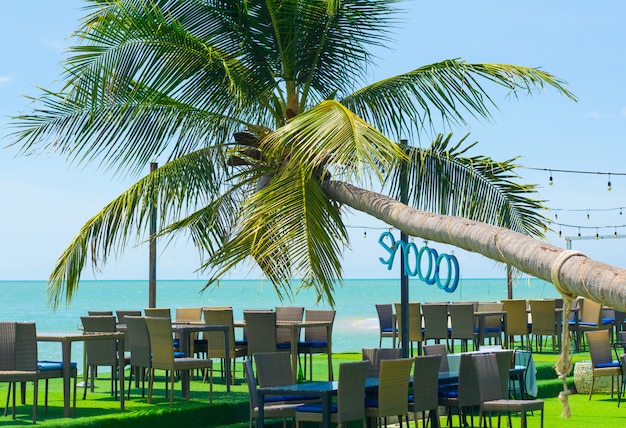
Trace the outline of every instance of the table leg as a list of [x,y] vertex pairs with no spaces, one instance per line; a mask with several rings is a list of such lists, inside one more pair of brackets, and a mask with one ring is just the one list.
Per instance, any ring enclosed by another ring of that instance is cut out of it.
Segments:
[[264,428],[264,394],[261,392],[259,392],[258,395],[259,402],[258,407],[257,428]]
[[225,357],[224,361],[225,367],[225,376],[226,386],[227,392],[230,392],[230,388],[232,380],[231,377],[231,371],[230,346],[230,337],[229,327],[224,330],[224,341]]
[[[62,341],[62,352],[63,374],[63,389],[64,411],[64,417],[70,417],[70,383],[71,361],[71,341]],[[86,366],[83,367],[86,373]]]
[[327,336],[328,350],[327,348],[328,354],[328,369],[329,381],[333,381],[334,379],[332,363],[332,351],[331,347],[332,339],[331,341],[332,335],[332,326],[330,325],[328,326],[327,327]]
[[125,382],[124,376],[125,376],[124,372],[125,356],[125,345],[123,337],[118,340],[118,365],[120,388],[120,407],[121,411],[125,411],[125,396],[124,392]]
[[478,327],[479,331],[478,332],[478,349],[484,345],[484,337],[485,321],[485,317],[483,316],[479,316],[478,323]]
[[331,398],[330,394],[325,394],[321,397],[322,401],[322,428],[330,428],[331,412]]

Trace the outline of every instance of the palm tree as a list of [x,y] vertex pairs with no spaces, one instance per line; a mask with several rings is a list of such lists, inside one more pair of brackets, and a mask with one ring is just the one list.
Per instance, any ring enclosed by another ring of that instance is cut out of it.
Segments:
[[[399,199],[398,176],[406,171],[409,205],[432,213],[453,215],[509,229],[525,235],[541,237],[548,222],[538,211],[543,203],[532,198],[535,186],[516,183],[515,159],[497,162],[487,157],[465,155],[472,144],[451,143],[451,136],[436,135],[433,119],[441,117],[447,124],[466,124],[465,116],[488,119],[494,105],[486,90],[500,87],[515,94],[540,90],[547,86],[574,100],[561,80],[542,70],[507,64],[469,64],[459,59],[446,60],[365,85],[366,72],[371,63],[370,48],[386,46],[389,28],[395,24],[398,0],[87,0],[85,20],[73,36],[78,43],[67,60],[62,91],[42,93],[32,114],[15,117],[14,143],[24,152],[47,150],[56,151],[79,163],[98,161],[103,168],[137,175],[151,159],[166,159],[165,165],[137,182],[88,221],[59,258],[49,281],[49,294],[55,307],[63,296],[69,304],[88,259],[97,265],[122,252],[132,238],[145,239],[151,207],[158,206],[161,226],[158,237],[188,233],[206,261],[202,266],[212,282],[246,259],[253,259],[282,296],[292,294],[291,278],[300,277],[302,286],[314,286],[320,298],[333,302],[334,279],[341,278],[340,254],[349,242],[343,215],[344,204],[367,212],[416,235],[474,250],[475,235],[460,243],[454,234],[443,237],[444,225],[427,232],[409,227],[413,221],[384,215],[389,200],[380,205],[366,189],[377,189]],[[402,136],[422,138],[435,135],[430,147],[402,146],[396,142]],[[505,257],[488,256],[525,270],[519,254],[513,251]]]

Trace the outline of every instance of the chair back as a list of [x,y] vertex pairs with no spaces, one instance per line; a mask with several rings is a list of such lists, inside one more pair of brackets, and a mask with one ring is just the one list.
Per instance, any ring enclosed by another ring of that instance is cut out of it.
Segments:
[[446,372],[450,371],[447,356],[447,352],[446,345],[442,344],[432,344],[430,345],[425,345],[423,348],[424,355],[440,355],[441,357],[439,372]]
[[117,322],[121,324],[126,324],[125,321],[125,316],[142,316],[141,310],[117,310],[116,313],[117,318]]
[[124,320],[125,318],[126,329],[125,338],[128,345],[127,349],[130,353],[130,365],[136,367],[142,367],[151,368],[150,339],[148,330],[145,319],[140,316],[125,315]]
[[580,316],[580,322],[592,326],[602,326],[602,305],[590,299],[579,298],[585,302],[582,305],[582,312]]
[[293,375],[291,367],[290,354],[285,352],[263,352],[259,353],[255,353],[254,358],[258,382],[261,387],[268,387],[288,385],[293,383]]
[[414,361],[411,357],[392,360],[381,360],[378,393],[378,409],[377,416],[382,417],[408,414],[408,389],[411,370]]
[[150,348],[152,359],[152,367],[156,369],[170,370],[174,370],[174,360],[173,339],[171,320],[165,317],[147,317],[144,318],[148,330],[150,341]]
[[[478,377],[473,358],[476,355],[492,355],[495,362],[495,356],[492,354],[462,353],[460,357],[459,370],[458,401],[458,407],[462,408],[481,404],[478,388]],[[493,385],[499,395],[500,389],[499,379],[497,379]],[[497,362],[495,368],[497,376],[498,373]]]
[[[612,363],[612,356],[608,330],[594,330],[585,332],[593,367],[598,367],[599,365]],[[584,304],[587,305],[588,301]]]
[[[503,396],[500,386],[501,382],[497,359],[495,354],[491,353],[479,353],[471,356],[472,363],[478,379],[478,386],[479,404],[489,401],[504,399],[506,395]],[[508,375],[506,379],[508,380]]]
[[253,357],[256,353],[267,352],[275,352],[277,348],[276,329],[276,312],[250,312],[244,310],[244,318],[246,325],[248,349],[248,355]]
[[424,340],[435,339],[447,339],[448,335],[448,304],[432,303],[425,303],[421,305],[421,309],[424,320]]
[[[88,366],[117,366],[117,342],[115,338],[105,340],[86,341],[84,345],[84,349]],[[112,315],[108,316],[82,316],[81,319],[84,332],[88,333],[109,332],[116,332],[116,318]]]
[[[328,343],[330,339],[328,336],[328,331],[326,327],[305,327],[304,338],[306,342],[324,342]],[[336,312],[335,310],[307,310],[305,312],[305,317],[306,321],[312,321],[329,322],[334,323]]]
[[35,323],[29,322],[15,322],[15,348],[14,352],[15,362],[15,369],[21,371],[38,371],[38,362],[36,328]]
[[[502,329],[502,324],[501,315],[494,315],[485,317],[484,325],[487,332],[495,332]],[[480,312],[499,311],[503,311],[503,304],[500,302],[478,302],[477,311]]]
[[366,379],[369,366],[368,362],[360,361],[355,362],[347,362],[339,364],[339,374],[337,398],[337,423],[341,425],[345,422],[365,419],[365,414],[364,403]]
[[526,310],[526,301],[523,299],[508,299],[502,301],[503,309],[507,313],[506,336],[521,335],[526,335],[528,332],[528,318]]
[[474,307],[472,303],[467,303],[460,302],[456,303],[451,303],[448,307],[450,318],[450,327],[451,325],[450,336],[451,339],[461,339],[470,340],[474,338],[475,331],[474,326]]
[[376,309],[379,323],[379,328],[380,332],[393,332],[395,328],[393,324],[393,306],[390,304],[375,304]]
[[442,355],[425,355],[414,358],[413,386],[414,406],[416,412],[436,409],[438,405],[438,372],[441,365]]
[[203,312],[203,307],[195,307],[191,308],[175,308],[175,318],[176,322],[197,322],[201,321]]
[[555,300],[530,300],[530,307],[532,322],[531,332],[535,335],[554,335],[556,331],[556,315]]
[[[421,325],[422,321],[421,306],[419,302],[408,302],[408,340],[411,342],[419,342],[423,341],[423,335]],[[398,327],[398,334],[401,339],[402,336],[402,325],[401,321],[402,317],[402,312],[401,303],[395,303],[395,308]]]
[[514,351],[512,350],[501,350],[494,353],[498,368],[500,383],[500,387],[501,397],[504,398],[508,397],[509,388],[510,370],[514,362],[514,357],[513,359]]
[[170,308],[144,308],[144,315],[147,317],[155,317],[170,318],[171,320],[171,312]]
[[111,316],[113,315],[113,311],[103,311],[91,310],[89,311],[88,312],[88,316]]
[[225,325],[229,326],[229,350],[231,355],[226,356],[224,346],[224,331],[208,331],[203,333],[203,338],[207,340],[207,358],[231,358],[234,354],[235,348],[233,307],[206,307],[202,310],[205,323],[211,325]]
[[[276,322],[285,321],[302,321],[304,313],[304,307],[298,306],[278,306],[275,308],[276,318]],[[291,330],[288,328],[276,327],[276,339],[277,343],[291,343]]]
[[367,377],[379,377],[380,368],[380,364],[382,360],[401,359],[401,348],[362,348],[362,360],[369,362],[368,371]]

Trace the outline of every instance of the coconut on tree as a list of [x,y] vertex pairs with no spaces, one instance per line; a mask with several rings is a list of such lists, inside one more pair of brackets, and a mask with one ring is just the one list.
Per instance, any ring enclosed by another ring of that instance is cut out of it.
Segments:
[[[95,162],[114,173],[139,174],[148,162],[157,158],[167,160],[158,170],[142,178],[85,223],[58,260],[49,280],[49,293],[55,307],[63,298],[69,303],[87,263],[102,264],[112,255],[119,255],[132,240],[145,238],[151,206],[158,206],[161,227],[158,237],[188,233],[205,260],[201,267],[212,283],[243,261],[253,260],[282,295],[293,293],[291,278],[300,278],[299,286],[314,287],[319,298],[333,302],[334,285],[342,277],[341,254],[348,244],[343,206],[365,211],[411,234],[477,251],[532,274],[525,264],[529,254],[507,249],[503,256],[481,240],[491,229],[468,236],[439,222],[427,231],[414,223],[420,215],[452,215],[457,220],[540,238],[548,225],[532,185],[519,183],[514,159],[498,162],[484,156],[468,156],[466,151],[474,145],[434,133],[434,119],[465,125],[467,117],[489,119],[494,104],[486,89],[528,94],[549,87],[574,101],[562,80],[542,70],[509,64],[471,64],[452,58],[370,84],[366,79],[372,60],[371,49],[388,45],[390,28],[397,23],[398,0],[108,0],[86,0],[85,17],[74,36],[60,91],[44,91],[36,100],[33,112],[14,118],[14,141],[24,153],[53,150],[77,163]],[[394,208],[399,195],[397,177],[404,168],[408,173],[408,205],[426,212],[398,218],[401,210]],[[401,136],[435,136],[429,147],[399,145]],[[386,192],[390,200],[372,191]]]

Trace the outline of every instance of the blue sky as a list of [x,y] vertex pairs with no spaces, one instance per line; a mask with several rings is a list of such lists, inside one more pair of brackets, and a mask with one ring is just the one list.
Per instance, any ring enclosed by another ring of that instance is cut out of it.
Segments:
[[[492,122],[470,121],[469,128],[451,129],[458,139],[470,131],[469,140],[480,142],[472,153],[487,155],[499,160],[520,156],[518,163],[526,167],[611,173],[612,191],[607,191],[607,174],[575,174],[552,172],[554,185],[548,186],[549,172],[520,169],[524,181],[540,184],[539,196],[553,210],[545,213],[556,221],[575,227],[553,226],[565,236],[626,234],[626,183],[623,141],[626,130],[626,25],[626,3],[619,1],[585,2],[580,1],[470,2],[455,0],[439,2],[407,1],[404,22],[397,27],[391,51],[379,51],[371,77],[373,81],[445,59],[460,58],[472,63],[508,63],[541,68],[565,80],[580,102],[574,103],[550,89],[531,97],[521,94],[517,99],[498,89],[490,94],[499,107]],[[0,147],[0,280],[47,279],[58,256],[85,221],[132,183],[96,168],[96,164],[77,168],[55,153],[18,157],[16,147],[8,147],[8,117],[30,110],[25,95],[38,95],[37,87],[57,88],[64,49],[71,43],[68,37],[81,19],[81,1],[20,0],[0,2]],[[352,215],[347,221],[351,228],[353,249],[344,253],[346,278],[396,276],[377,261],[384,255],[376,240],[382,230],[370,229],[364,239],[364,226],[381,226],[362,215]],[[203,278],[195,272],[199,257],[184,237],[166,248],[159,247],[158,277],[172,279]],[[86,268],[84,279],[147,279],[147,247],[130,248],[119,260],[109,262],[99,273]],[[574,240],[573,247],[595,259],[625,268],[626,239]],[[502,268],[487,259],[444,245],[432,243],[441,252],[453,252],[460,260],[462,277],[504,277]],[[245,266],[233,273],[234,278],[257,277]],[[565,248],[566,241],[551,232],[549,242]]]

